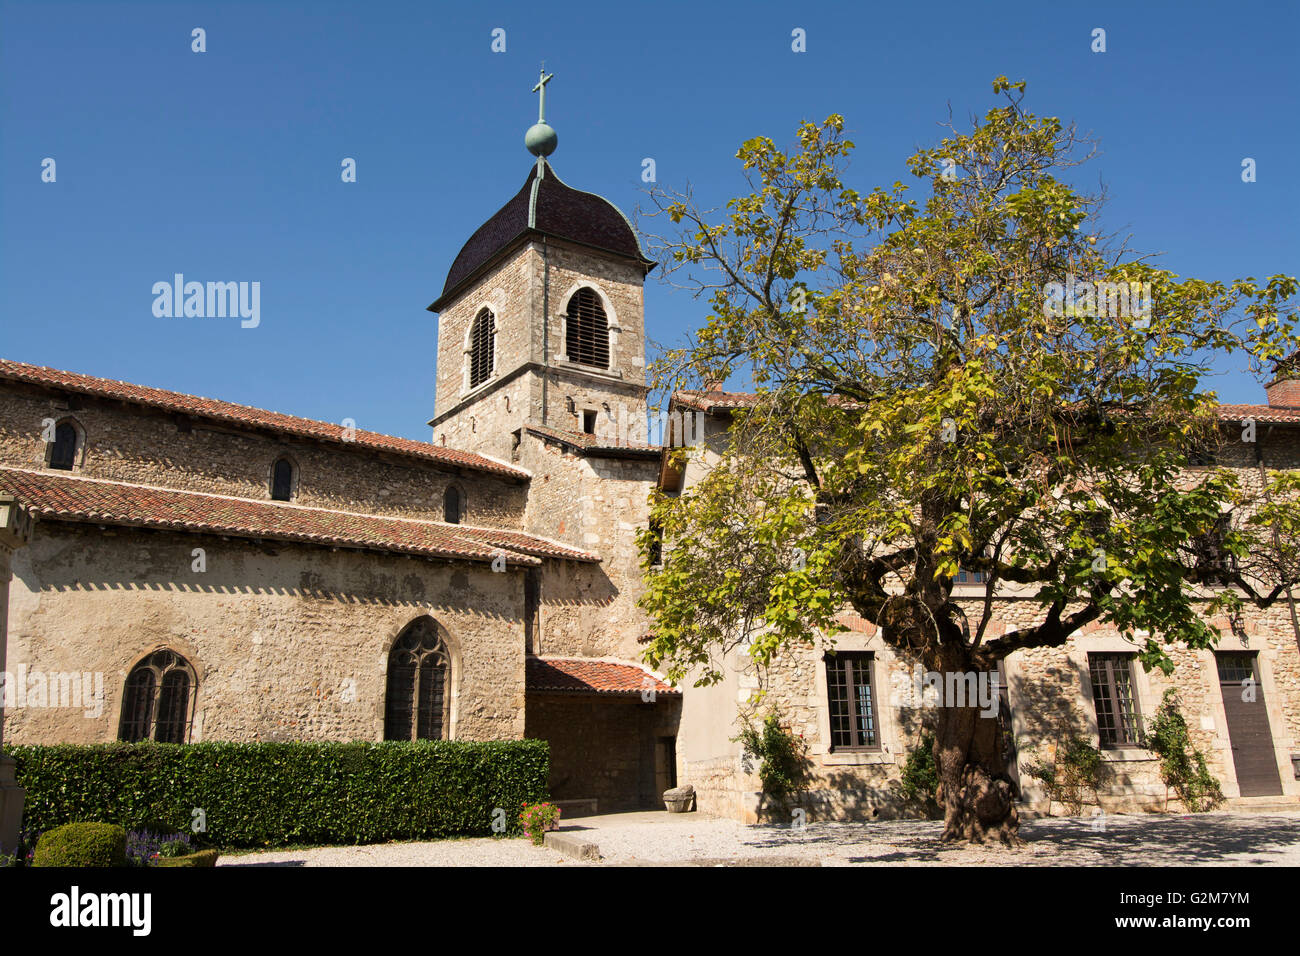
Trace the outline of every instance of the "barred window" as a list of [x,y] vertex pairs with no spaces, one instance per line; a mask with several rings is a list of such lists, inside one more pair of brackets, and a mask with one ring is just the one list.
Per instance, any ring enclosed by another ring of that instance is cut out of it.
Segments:
[[274,463],[272,471],[272,481],[271,496],[273,500],[282,501],[290,501],[292,497],[294,477],[294,466],[288,458],[280,458]]
[[394,645],[389,657],[385,717],[385,740],[443,739],[448,724],[450,657],[438,632],[438,625],[431,618],[423,617],[409,625]]
[[72,470],[74,466],[78,439],[76,427],[69,421],[62,421],[55,426],[54,439],[50,446],[48,465],[52,468],[64,470]]
[[841,651],[826,657],[828,696],[832,750],[876,750],[880,748],[873,679],[873,655],[869,653]]
[[566,316],[566,351],[568,359],[577,363],[603,368],[609,368],[609,334],[607,317],[598,294],[589,287],[583,287],[576,292],[569,301]]
[[160,649],[139,662],[129,674],[125,686],[119,733],[119,740],[130,742],[152,740],[162,743],[186,743],[189,739],[196,686],[195,674],[188,662],[180,655],[168,649]]
[[495,315],[485,307],[477,315],[471,328],[470,341],[470,387],[476,387],[491,378],[494,365]]
[[1134,655],[1122,653],[1093,653],[1088,656],[1090,677],[1101,746],[1106,747],[1141,746],[1140,724],[1133,684],[1132,662]]

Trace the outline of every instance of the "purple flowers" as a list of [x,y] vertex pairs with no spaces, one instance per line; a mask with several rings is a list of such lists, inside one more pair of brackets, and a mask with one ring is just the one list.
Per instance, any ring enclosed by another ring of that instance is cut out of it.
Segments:
[[127,857],[129,865],[145,867],[152,865],[160,857],[173,857],[187,854],[192,850],[190,836],[185,833],[167,834],[155,833],[146,831],[129,831],[127,837]]

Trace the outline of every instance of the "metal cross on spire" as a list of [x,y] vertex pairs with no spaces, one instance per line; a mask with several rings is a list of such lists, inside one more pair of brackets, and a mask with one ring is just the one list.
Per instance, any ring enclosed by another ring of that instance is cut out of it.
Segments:
[[545,88],[547,83],[553,78],[553,74],[547,74],[544,69],[544,60],[543,62],[539,82],[534,86],[532,91],[540,93],[539,100],[539,123],[545,123],[544,111],[545,109]]

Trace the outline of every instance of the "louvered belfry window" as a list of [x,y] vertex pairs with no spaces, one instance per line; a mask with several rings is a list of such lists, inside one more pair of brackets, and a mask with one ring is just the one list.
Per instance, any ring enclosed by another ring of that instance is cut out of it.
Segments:
[[162,743],[186,743],[189,737],[196,684],[192,668],[182,656],[168,649],[161,649],[151,654],[134,667],[126,680],[119,733],[119,739],[130,742],[152,740]]
[[431,618],[425,617],[412,622],[394,645],[389,658],[385,715],[385,740],[443,739],[446,720],[450,658],[438,632],[438,626]]
[[494,365],[495,318],[492,312],[485,308],[477,315],[471,328],[470,343],[470,387],[476,387],[489,379],[492,373]]
[[569,360],[581,364],[603,368],[609,368],[609,334],[607,317],[597,293],[588,286],[578,290],[568,303],[566,327],[566,352]]

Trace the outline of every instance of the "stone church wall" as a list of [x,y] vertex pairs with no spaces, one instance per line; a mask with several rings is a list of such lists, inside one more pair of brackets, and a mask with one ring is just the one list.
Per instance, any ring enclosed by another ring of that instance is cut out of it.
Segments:
[[[386,669],[390,646],[408,623],[428,613],[444,628],[453,658],[453,737],[472,740],[520,738],[524,730],[523,570],[494,573],[486,564],[434,562],[408,557],[270,543],[39,521],[31,545],[16,553],[11,587],[7,670],[100,673],[105,697],[101,715],[87,717],[85,707],[6,707],[4,739],[13,743],[106,742],[117,738],[124,680],[131,666],[148,652],[165,645],[186,657],[198,674],[198,688],[192,740],[380,740],[383,736]],[[195,547],[206,550],[206,572],[192,571]]]
[[635,605],[644,590],[636,533],[649,525],[648,494],[658,470],[658,460],[583,457],[564,446],[526,435],[520,463],[534,474],[525,527],[531,532],[598,553],[603,558],[599,566],[550,561],[543,571],[540,654],[555,656],[586,656],[638,660],[642,649],[637,640],[649,632],[650,618]]
[[457,483],[466,491],[467,523],[520,528],[527,495],[527,484],[500,479],[476,471],[448,468],[359,448],[336,447],[193,420],[191,431],[182,432],[171,414],[79,396],[75,411],[52,393],[0,383],[0,464],[29,469],[43,468],[47,449],[42,437],[43,419],[72,417],[85,434],[75,473],[93,478],[165,486],[177,489],[270,500],[271,468],[278,457],[288,454],[298,467],[294,503],[308,506],[442,521],[443,495],[449,483]]
[[[543,293],[545,269],[540,241],[524,245],[488,272],[439,315],[434,441],[504,457],[513,431],[526,421],[540,425],[545,402],[547,425],[581,432],[581,410],[597,410],[607,423],[597,434],[613,436],[620,406],[642,408],[645,389],[643,277],[639,266],[557,240],[548,240],[546,254],[549,261],[549,339],[544,344]],[[569,297],[581,286],[591,286],[601,293],[611,327],[609,370],[599,372],[565,360],[565,312]],[[469,330],[483,307],[491,308],[496,319],[494,376],[472,390],[466,374]],[[526,363],[549,366],[549,383],[543,394],[539,371],[511,378]],[[571,398],[577,410],[577,417],[567,407]]]

